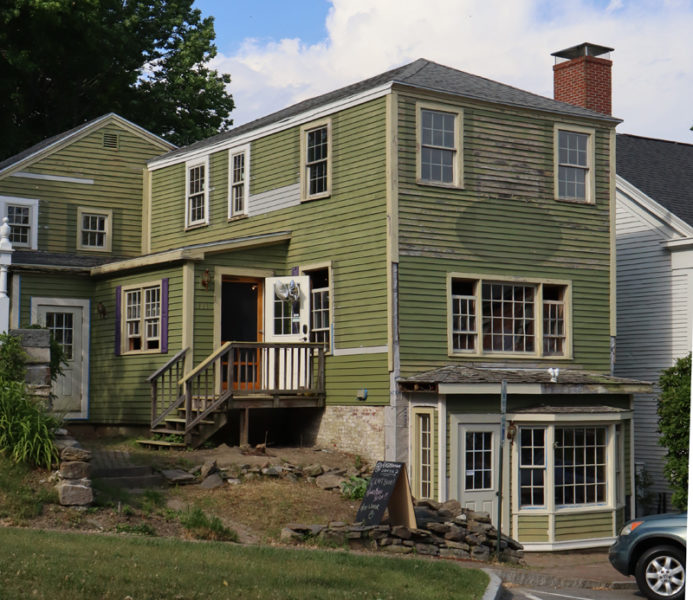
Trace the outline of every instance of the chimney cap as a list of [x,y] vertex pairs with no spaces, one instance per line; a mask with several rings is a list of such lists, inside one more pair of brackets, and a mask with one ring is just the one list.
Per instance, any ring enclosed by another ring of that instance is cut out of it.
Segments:
[[594,57],[609,53],[615,49],[590,43],[589,43],[585,42],[584,43],[562,50],[550,54],[558,59],[570,60],[585,56],[594,56]]

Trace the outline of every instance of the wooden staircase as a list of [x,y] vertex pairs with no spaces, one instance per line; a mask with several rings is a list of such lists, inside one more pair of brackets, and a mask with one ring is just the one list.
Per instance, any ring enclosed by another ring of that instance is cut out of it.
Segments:
[[248,433],[249,411],[253,408],[284,408],[309,406],[314,407],[324,406],[324,347],[320,344],[305,343],[279,344],[244,342],[227,342],[211,354],[189,373],[185,373],[184,364],[188,348],[180,351],[148,378],[151,388],[151,439],[137,441],[143,446],[158,448],[197,448],[228,423],[230,410],[241,409],[241,440],[247,441]]

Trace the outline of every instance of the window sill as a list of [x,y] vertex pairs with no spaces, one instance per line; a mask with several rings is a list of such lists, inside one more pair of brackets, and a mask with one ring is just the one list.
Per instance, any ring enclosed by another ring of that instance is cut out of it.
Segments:
[[417,178],[416,184],[421,186],[460,190],[464,189],[464,184],[449,183],[433,181],[425,180]]
[[554,200],[558,202],[570,204],[589,205],[595,205],[595,202],[591,199],[569,198],[554,197]]
[[301,197],[301,202],[308,202],[328,198],[331,196],[331,192],[327,192],[323,193],[310,196],[307,196]]
[[532,353],[487,352],[465,351],[454,351],[448,351],[448,357],[453,358],[457,358],[504,359],[515,359],[520,360],[533,359],[547,361],[563,361],[572,360],[573,357],[569,355],[543,355]]
[[189,231],[202,228],[208,226],[208,222],[198,222],[200,223],[195,223],[189,224],[185,227],[185,231]]
[[120,356],[134,356],[145,355],[162,354],[161,349],[154,349],[150,350],[134,350],[122,351]]
[[238,214],[240,215],[235,215],[227,218],[228,222],[231,222],[243,220],[248,218],[249,216],[246,214]]

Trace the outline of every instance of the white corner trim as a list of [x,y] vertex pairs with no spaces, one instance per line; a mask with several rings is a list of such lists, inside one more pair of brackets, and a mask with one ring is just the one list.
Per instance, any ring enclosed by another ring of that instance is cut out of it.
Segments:
[[24,172],[16,172],[10,175],[14,177],[51,181],[81,184],[87,184],[89,185],[94,184],[94,179],[88,178],[82,178],[34,173]]

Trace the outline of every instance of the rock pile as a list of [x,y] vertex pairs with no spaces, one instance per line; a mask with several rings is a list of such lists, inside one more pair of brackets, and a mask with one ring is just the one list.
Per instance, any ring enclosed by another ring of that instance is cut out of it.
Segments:
[[[447,558],[475,559],[484,561],[497,556],[498,532],[492,524],[488,513],[476,512],[461,507],[459,501],[453,500],[441,503],[430,500],[423,500],[415,503],[417,528],[412,529],[402,526],[392,526],[385,524],[373,526],[351,525],[341,522],[331,522],[327,526],[315,525],[288,524],[281,533],[282,541],[295,543],[315,541],[324,544],[362,550],[366,549],[399,554],[417,554]],[[501,535],[500,546],[500,560],[516,564],[522,563],[523,555],[523,546],[508,536]]]
[[91,458],[91,452],[80,447],[78,442],[72,438],[63,430],[57,430],[56,435],[56,446],[60,454],[60,466],[57,476],[58,481],[57,486],[60,504],[68,506],[85,506],[93,503],[93,492],[89,475],[89,462]]
[[267,462],[261,465],[241,464],[218,465],[216,461],[210,461],[201,466],[197,466],[187,471],[178,469],[165,470],[161,473],[171,485],[199,484],[206,489],[213,489],[222,485],[235,485],[245,481],[256,480],[262,478],[281,478],[291,481],[304,480],[315,484],[325,490],[336,490],[341,491],[342,482],[349,481],[351,477],[364,477],[368,475],[368,468],[332,469],[316,463],[303,467],[285,463],[278,465]]

